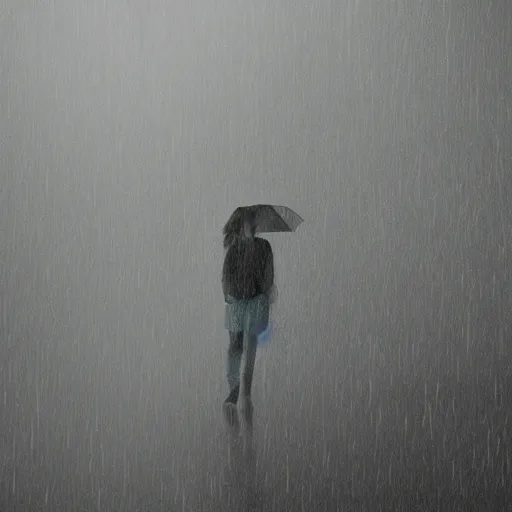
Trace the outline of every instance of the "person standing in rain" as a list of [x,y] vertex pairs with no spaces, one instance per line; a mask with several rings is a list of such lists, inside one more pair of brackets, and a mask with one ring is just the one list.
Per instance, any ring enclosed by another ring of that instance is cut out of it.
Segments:
[[[255,237],[256,225],[255,213],[246,208],[238,208],[223,229],[225,255],[222,274],[222,283],[225,300],[225,327],[229,332],[229,344],[227,358],[227,377],[229,388],[229,394],[224,403],[227,406],[236,406],[240,395],[249,407],[258,336],[268,325],[271,296],[274,291],[274,269],[272,248],[267,240]],[[240,370],[243,355],[245,362],[240,379]]]

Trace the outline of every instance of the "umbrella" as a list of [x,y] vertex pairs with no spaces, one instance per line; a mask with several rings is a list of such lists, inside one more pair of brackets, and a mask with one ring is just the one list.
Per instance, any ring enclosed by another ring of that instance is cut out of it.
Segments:
[[288,207],[273,205],[260,204],[256,205],[239,207],[233,212],[227,225],[233,225],[241,216],[243,210],[247,210],[255,214],[256,233],[287,232],[295,231],[298,226],[303,222],[303,219],[296,213]]

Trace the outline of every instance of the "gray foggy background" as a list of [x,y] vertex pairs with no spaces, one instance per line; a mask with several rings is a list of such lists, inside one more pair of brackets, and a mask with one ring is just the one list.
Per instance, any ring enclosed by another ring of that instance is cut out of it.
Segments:
[[[0,501],[2,510],[248,510],[396,510],[504,510],[512,479],[510,432],[511,353],[512,87],[512,7],[504,0],[270,2],[125,0],[2,2],[0,9],[0,318],[2,359],[0,366]],[[274,251],[279,299],[272,311],[273,339],[259,351],[255,372],[252,482],[235,481],[246,463],[224,429],[220,407],[227,391],[225,364],[227,346],[220,275],[223,256],[221,230],[235,206],[260,202],[290,206],[306,220],[295,233],[268,235]]]

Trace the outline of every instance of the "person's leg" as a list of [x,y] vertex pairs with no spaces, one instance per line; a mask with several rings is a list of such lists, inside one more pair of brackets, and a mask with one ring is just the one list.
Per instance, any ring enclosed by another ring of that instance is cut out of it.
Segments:
[[257,335],[252,335],[247,332],[245,332],[244,343],[245,361],[242,378],[242,393],[244,397],[251,397],[252,382],[257,348]]
[[228,351],[228,367],[227,376],[230,393],[225,402],[236,403],[238,400],[240,385],[240,368],[243,351],[243,332],[230,332],[229,331],[230,341]]

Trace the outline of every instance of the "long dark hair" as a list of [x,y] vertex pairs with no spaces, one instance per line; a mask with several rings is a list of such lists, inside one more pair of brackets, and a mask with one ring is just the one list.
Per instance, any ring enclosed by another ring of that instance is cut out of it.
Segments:
[[223,229],[224,240],[223,243],[224,249],[228,249],[232,245],[241,239],[243,235],[243,230],[245,222],[249,223],[252,229],[253,235],[256,227],[255,224],[255,213],[248,208],[238,207],[233,213]]

